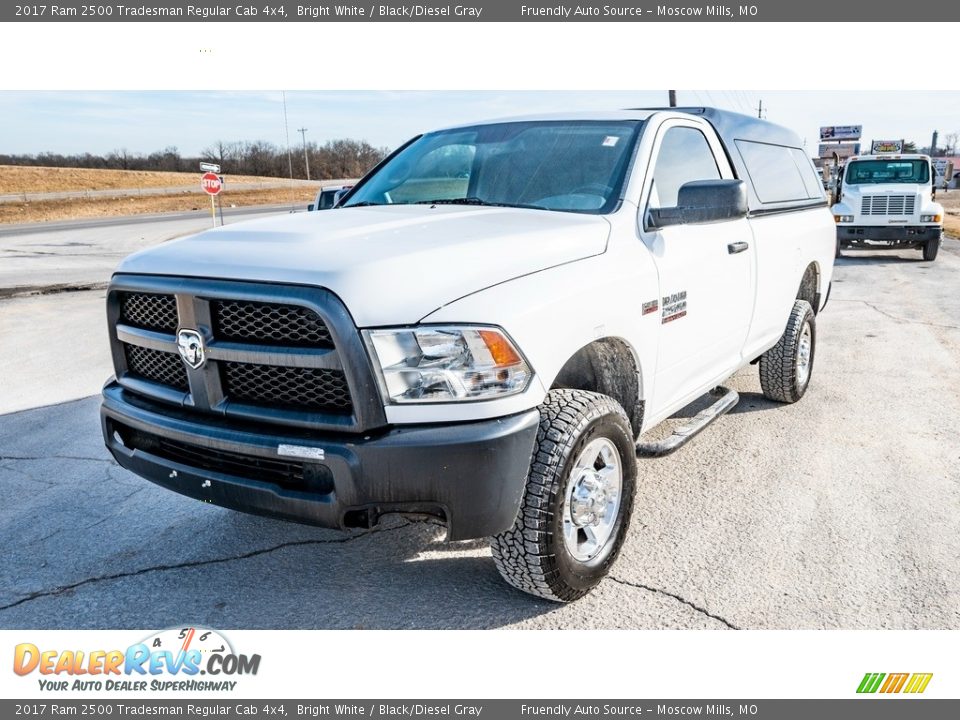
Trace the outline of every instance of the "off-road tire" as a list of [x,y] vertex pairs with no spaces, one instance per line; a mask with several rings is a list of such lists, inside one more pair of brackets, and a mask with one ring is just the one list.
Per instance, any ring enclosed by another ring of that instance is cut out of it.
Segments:
[[[569,602],[583,597],[604,578],[618,555],[628,528],[636,484],[637,466],[634,440],[629,419],[620,404],[608,396],[584,391],[563,389],[550,391],[539,409],[541,418],[523,499],[513,528],[491,539],[492,554],[497,568],[507,582],[524,592],[558,602]],[[589,441],[598,437],[607,437],[617,448],[622,469],[622,482],[619,514],[612,534],[600,554],[587,562],[579,561],[570,554],[563,540],[562,525],[568,469]]]
[[938,254],[941,243],[940,238],[928,240],[924,245],[922,251],[923,261],[934,261]]
[[[759,366],[760,381],[763,393],[766,398],[778,402],[793,403],[799,400],[805,393],[811,378],[814,364],[816,341],[815,317],[811,305],[805,300],[796,300],[788,320],[787,327],[777,344],[761,355]],[[811,344],[808,375],[804,383],[799,382],[797,370],[797,361],[800,338],[805,324],[809,324],[811,333]]]

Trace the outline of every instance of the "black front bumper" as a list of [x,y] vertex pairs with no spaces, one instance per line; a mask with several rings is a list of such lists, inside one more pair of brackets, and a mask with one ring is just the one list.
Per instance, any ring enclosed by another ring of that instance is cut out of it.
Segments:
[[837,238],[841,245],[848,245],[867,244],[863,241],[872,241],[886,243],[892,246],[920,246],[931,240],[939,240],[942,233],[942,228],[938,226],[857,226],[837,225]]
[[[486,537],[509,529],[517,516],[539,422],[537,410],[491,420],[461,424],[408,426],[362,435],[317,434],[299,430],[280,435],[271,428],[237,424],[144,400],[111,383],[104,387],[101,420],[106,445],[120,465],[157,484],[193,498],[232,509],[331,528],[369,527],[382,515],[395,512],[439,516],[446,522],[450,540]],[[279,452],[280,445],[292,446],[299,457]]]

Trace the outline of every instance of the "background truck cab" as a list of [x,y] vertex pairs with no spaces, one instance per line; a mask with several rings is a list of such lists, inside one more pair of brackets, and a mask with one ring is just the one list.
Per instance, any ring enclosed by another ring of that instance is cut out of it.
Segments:
[[314,202],[308,205],[307,210],[312,211],[326,210],[333,209],[352,186],[353,185],[341,185],[343,186],[321,187],[316,196]]
[[943,207],[935,201],[934,173],[930,157],[918,154],[870,155],[851,158],[842,171],[837,201],[832,210],[837,227],[837,257],[844,248],[872,249],[920,248],[926,261],[935,260],[940,246],[942,233]]

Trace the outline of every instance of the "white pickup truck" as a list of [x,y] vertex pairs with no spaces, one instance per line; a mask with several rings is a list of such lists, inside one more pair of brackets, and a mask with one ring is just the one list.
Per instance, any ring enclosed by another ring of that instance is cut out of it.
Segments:
[[851,158],[842,170],[837,203],[831,208],[836,222],[836,254],[839,258],[844,249],[878,249],[919,248],[925,261],[933,261],[937,256],[942,240],[943,206],[935,202],[935,175],[929,156],[916,154],[896,155],[867,155]]
[[[799,401],[810,383],[816,342],[815,316],[826,303],[833,269],[834,225],[821,185],[797,135],[767,122],[712,109],[688,108],[518,118],[428,132],[407,142],[362,179],[333,211],[282,216],[219,228],[135,254],[122,263],[107,292],[108,320],[116,375],[104,387],[101,417],[106,444],[121,465],[167,488],[220,506],[333,528],[373,527],[386,514],[433,516],[446,524],[450,540],[490,537],[494,561],[506,580],[521,590],[558,601],[576,600],[600,582],[615,560],[628,530],[636,483],[654,482],[636,457],[671,452],[736,402],[736,393],[717,387],[739,369],[757,361],[764,395],[781,403]],[[663,441],[646,441],[647,431],[710,391],[717,401]]]

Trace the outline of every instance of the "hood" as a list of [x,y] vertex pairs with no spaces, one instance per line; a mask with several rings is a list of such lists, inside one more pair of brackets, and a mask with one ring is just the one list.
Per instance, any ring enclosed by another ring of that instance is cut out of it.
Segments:
[[878,183],[874,184],[866,184],[844,185],[843,190],[844,194],[868,195],[916,195],[921,194],[925,191],[929,194],[931,187],[930,185],[922,185],[910,183]]
[[327,288],[342,299],[359,327],[414,323],[440,307],[462,297],[513,278],[605,252],[610,225],[602,216],[525,209],[453,206],[399,205],[382,207],[350,208],[276,216],[222,227],[141,251],[124,260],[117,272],[300,284]]

